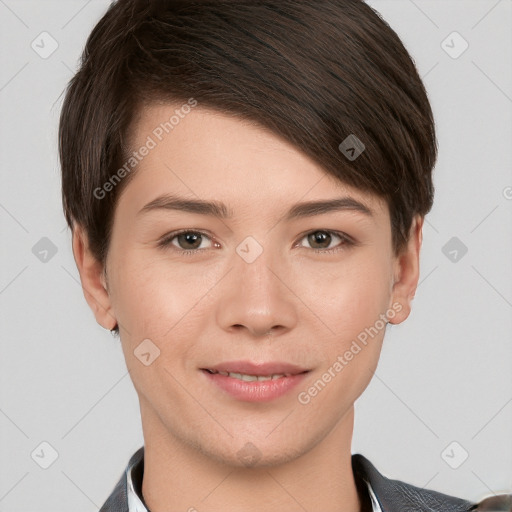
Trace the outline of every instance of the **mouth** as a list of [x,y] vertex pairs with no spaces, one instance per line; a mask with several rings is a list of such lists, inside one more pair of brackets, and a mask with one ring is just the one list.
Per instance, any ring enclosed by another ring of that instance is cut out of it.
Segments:
[[299,366],[281,362],[261,363],[255,363],[248,361],[234,361],[217,365],[213,367],[199,368],[209,381],[215,385],[215,389],[220,389],[235,399],[248,402],[262,402],[272,400],[284,395],[301,382],[312,370],[303,368]]
[[204,370],[212,374],[220,374],[237,378],[251,377],[253,381],[260,378],[268,380],[274,378],[287,377],[307,372],[311,370],[298,365],[285,362],[273,361],[275,362],[254,362],[246,360],[235,361],[224,362],[214,366],[202,368]]

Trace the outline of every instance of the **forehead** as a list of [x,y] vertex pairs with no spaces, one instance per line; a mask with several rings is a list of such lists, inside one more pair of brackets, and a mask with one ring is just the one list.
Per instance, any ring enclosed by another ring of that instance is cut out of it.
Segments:
[[166,192],[190,197],[221,200],[235,208],[249,201],[256,207],[275,207],[286,203],[349,196],[362,201],[378,214],[387,215],[387,205],[382,198],[344,183],[327,172],[316,162],[289,142],[258,123],[197,105],[192,108],[184,108],[181,103],[148,104],[139,110],[132,125],[130,136],[130,151],[139,153],[137,165],[130,184],[122,194],[129,196],[131,204],[136,204],[141,208],[149,201]]

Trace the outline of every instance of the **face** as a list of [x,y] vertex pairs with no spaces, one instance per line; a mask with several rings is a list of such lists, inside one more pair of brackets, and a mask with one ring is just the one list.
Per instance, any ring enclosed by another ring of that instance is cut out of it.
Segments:
[[[260,464],[284,462],[305,453],[321,441],[351,414],[353,404],[369,383],[377,364],[385,331],[385,319],[397,324],[407,317],[418,278],[418,254],[421,241],[421,219],[415,219],[409,246],[399,258],[393,255],[389,212],[385,201],[334,180],[299,150],[256,125],[197,106],[159,141],[154,128],[171,117],[177,105],[147,106],[134,126],[133,149],[156,142],[138,164],[133,179],[123,191],[116,208],[106,268],[107,284],[87,250],[78,231],[74,239],[75,256],[96,320],[107,329],[119,323],[122,348],[140,402],[144,431],[184,443],[219,461],[240,466],[245,451],[255,450]],[[292,373],[291,377],[255,382],[208,372],[214,368],[249,374]],[[341,200],[337,208],[305,208],[305,203]],[[259,369],[239,363],[272,363],[278,366]],[[182,199],[182,203],[165,202],[165,196]],[[199,206],[199,202],[215,203],[216,209]]]

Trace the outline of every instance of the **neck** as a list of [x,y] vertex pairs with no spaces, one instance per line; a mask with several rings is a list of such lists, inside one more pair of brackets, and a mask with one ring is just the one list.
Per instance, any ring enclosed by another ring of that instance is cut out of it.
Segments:
[[308,451],[279,458],[279,463],[263,457],[251,466],[227,462],[212,456],[199,446],[191,446],[170,433],[148,405],[141,402],[141,408],[144,437],[144,472],[142,486],[144,500],[151,512],[203,511],[214,512],[241,510],[245,512],[294,512],[301,510],[312,512],[336,511],[343,512],[363,512],[363,502],[358,492],[351,465],[351,445],[354,416],[354,410],[352,406],[330,432],[316,442]]

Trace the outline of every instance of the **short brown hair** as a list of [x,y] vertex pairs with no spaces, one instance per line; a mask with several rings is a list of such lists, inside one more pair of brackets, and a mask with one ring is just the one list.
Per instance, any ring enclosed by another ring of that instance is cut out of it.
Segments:
[[[137,109],[154,100],[185,102],[192,97],[201,105],[257,122],[293,144],[340,181],[385,198],[390,210],[393,246],[396,254],[406,245],[414,214],[425,215],[432,208],[434,189],[431,175],[437,156],[437,145],[433,116],[424,86],[411,57],[397,35],[375,10],[361,0],[212,0],[208,1],[162,0],[118,0],[111,4],[88,38],[78,71],[69,83],[60,117],[59,148],[62,171],[62,198],[66,220],[71,229],[77,223],[84,227],[93,253],[104,265],[108,250],[116,199],[134,173],[126,178],[100,201],[93,192],[112,177],[126,159],[127,135]],[[356,159],[349,159],[338,147],[349,135],[355,135],[366,147]]]

